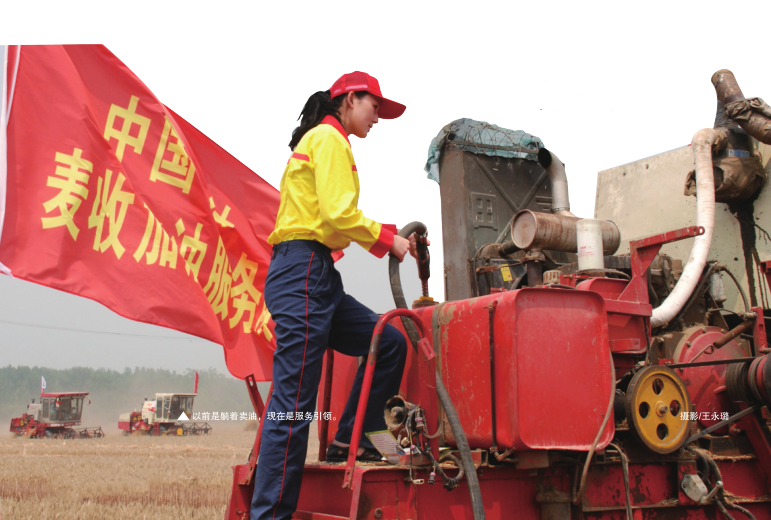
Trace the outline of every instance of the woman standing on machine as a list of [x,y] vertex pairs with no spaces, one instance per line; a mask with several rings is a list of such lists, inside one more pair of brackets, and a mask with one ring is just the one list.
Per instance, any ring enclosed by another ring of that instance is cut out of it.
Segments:
[[[298,502],[311,419],[315,409],[323,356],[327,346],[349,356],[366,356],[378,315],[345,293],[331,254],[346,248],[352,240],[380,259],[389,252],[402,261],[408,250],[415,256],[414,239],[408,240],[396,235],[396,228],[369,220],[357,207],[359,192],[358,175],[348,136],[364,138],[379,119],[396,119],[407,107],[383,97],[376,79],[361,71],[341,76],[328,91],[314,93],[303,107],[301,125],[294,130],[289,146],[293,150],[281,182],[281,200],[274,231],[267,240],[274,246],[264,291],[266,305],[274,321],[277,345],[273,361],[273,394],[267,410],[299,419],[264,421],[251,513],[251,520],[290,519]],[[398,393],[406,356],[406,339],[389,324],[383,332],[363,432],[385,430],[383,411],[386,400]],[[347,459],[365,365],[361,364],[334,440],[327,453],[327,461],[342,461]],[[359,460],[380,461],[381,455],[364,436],[357,454]]]

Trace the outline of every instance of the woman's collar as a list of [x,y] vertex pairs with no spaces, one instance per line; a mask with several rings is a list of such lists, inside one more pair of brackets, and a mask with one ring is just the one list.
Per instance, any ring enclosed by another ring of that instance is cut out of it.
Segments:
[[350,142],[346,132],[339,120],[333,116],[327,114],[322,120],[320,124],[327,124],[332,126],[339,131],[341,135],[345,138],[350,147]]

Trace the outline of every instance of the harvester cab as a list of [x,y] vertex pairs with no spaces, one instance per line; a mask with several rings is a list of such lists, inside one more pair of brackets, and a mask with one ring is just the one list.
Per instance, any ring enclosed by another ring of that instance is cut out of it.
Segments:
[[88,393],[80,394],[59,393],[57,394],[43,394],[41,399],[42,403],[42,415],[41,420],[47,422],[71,425],[76,425],[80,424],[83,408],[83,402]]
[[192,417],[193,403],[196,394],[156,394],[155,412],[154,413],[155,417],[154,421],[163,423],[188,420]]
[[18,418],[12,419],[10,431],[19,435],[24,435],[34,438],[92,438],[105,436],[101,427],[77,428],[72,427],[80,425],[83,411],[83,403],[87,400],[88,392],[65,392],[61,393],[42,393],[39,403],[32,402],[28,405],[26,414]]

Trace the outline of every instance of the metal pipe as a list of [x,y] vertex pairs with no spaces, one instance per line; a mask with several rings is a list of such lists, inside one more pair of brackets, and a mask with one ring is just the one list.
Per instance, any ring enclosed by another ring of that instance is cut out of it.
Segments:
[[[577,252],[577,233],[576,224],[580,220],[578,217],[559,214],[552,214],[527,210],[522,210],[513,217],[512,224],[512,238],[515,245],[524,250],[542,250],[573,252]],[[604,254],[611,255],[618,250],[620,243],[620,233],[616,224],[609,221],[600,221]]]
[[521,250],[513,241],[506,241],[500,244],[499,253],[500,256],[504,256],[509,255]]
[[702,129],[695,134],[692,140],[692,146],[696,168],[697,198],[697,211],[696,225],[704,228],[704,234],[695,238],[689,261],[685,267],[681,276],[673,290],[661,305],[652,311],[651,327],[657,327],[667,324],[680,310],[692,294],[702,275],[711,244],[715,219],[715,200],[714,181],[712,161],[712,148],[718,141],[720,133],[713,129]]
[[552,212],[561,215],[575,217],[570,211],[568,184],[567,177],[564,166],[557,156],[545,148],[541,148],[538,152],[538,162],[546,171],[551,182],[552,188]]
[[733,73],[725,68],[713,73],[711,80],[716,90],[718,101],[725,106],[726,115],[741,126],[749,135],[766,144],[771,144],[771,108],[759,98],[746,99],[743,94]]
[[543,285],[543,262],[536,260],[525,262],[527,273],[528,287],[537,287]]
[[716,350],[724,346],[742,333],[752,328],[755,323],[755,319],[751,319],[746,321],[745,321],[716,340],[711,344]]

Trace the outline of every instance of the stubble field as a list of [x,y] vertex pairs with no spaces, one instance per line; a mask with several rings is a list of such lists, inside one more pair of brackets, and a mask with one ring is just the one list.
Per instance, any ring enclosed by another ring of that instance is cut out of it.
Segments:
[[[223,520],[232,482],[232,466],[246,462],[255,436],[255,430],[215,428],[211,435],[196,437],[171,437],[123,436],[119,431],[109,432],[103,439],[79,440],[31,440],[6,434],[0,437],[0,519],[5,520],[70,520],[125,519],[139,520],[183,518],[199,520]],[[318,448],[314,423],[311,430],[308,458],[315,460]]]

